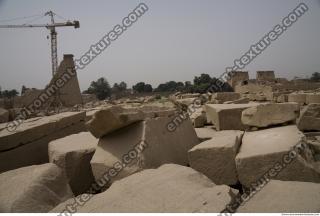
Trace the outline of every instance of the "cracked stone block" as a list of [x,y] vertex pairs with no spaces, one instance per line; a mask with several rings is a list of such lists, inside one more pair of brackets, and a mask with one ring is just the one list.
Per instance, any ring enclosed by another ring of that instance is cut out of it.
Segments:
[[273,125],[281,124],[294,121],[297,117],[299,113],[300,109],[299,104],[295,103],[271,103],[269,104],[261,104],[257,106],[248,108],[244,110],[243,109],[241,120],[243,124],[251,126],[260,127],[265,127]]
[[[221,212],[237,193],[237,191],[225,185],[216,185],[210,180],[202,174],[188,167],[174,164],[166,164],[156,169],[147,169],[115,182],[109,189],[102,193],[95,195],[84,205],[78,207],[78,212],[91,212],[100,213],[114,212],[123,213],[127,212],[146,213],[191,213]],[[56,213],[63,212],[67,202],[61,204],[51,211]]]
[[242,123],[241,118],[242,111],[248,108],[256,106],[258,104],[252,103],[248,104],[206,104],[206,106],[205,107],[208,121],[211,121],[215,126],[217,130],[243,130],[247,128],[247,126],[246,126]]
[[221,184],[232,185],[236,184],[238,180],[237,175],[235,162],[235,158],[238,152],[241,142],[243,131],[227,130],[224,131],[216,132],[212,138],[197,145],[190,150],[189,150],[188,154],[190,166],[194,169],[204,174],[209,178],[216,184]]
[[68,182],[62,170],[54,164],[50,163],[25,167],[13,170],[0,174],[0,212],[11,213],[46,213],[52,209],[60,203],[65,201],[73,196],[72,192],[68,184]]
[[82,132],[82,133],[70,135],[50,142],[48,149],[49,158],[49,162],[53,163],[60,167],[68,178],[70,186],[74,194],[78,195],[85,192],[91,185],[94,181],[94,179],[91,168],[90,162],[95,151],[98,141],[90,132]]
[[250,132],[246,132],[243,137],[241,146],[239,152],[236,157],[236,164],[239,180],[244,186],[248,187],[266,174],[268,178],[287,181],[297,181],[320,182],[320,170],[317,169],[312,154],[308,145],[305,145],[305,136],[295,125],[291,125]]

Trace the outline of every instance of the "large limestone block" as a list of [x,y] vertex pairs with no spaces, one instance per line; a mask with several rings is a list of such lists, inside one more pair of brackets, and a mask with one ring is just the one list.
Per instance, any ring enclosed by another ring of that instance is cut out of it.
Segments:
[[227,101],[223,103],[225,104],[246,104],[250,102],[250,99],[248,98],[242,97],[242,98],[235,100],[231,101]]
[[260,127],[266,127],[271,125],[275,125],[293,121],[297,118],[300,109],[299,104],[295,103],[272,103],[268,104],[260,104],[260,105],[243,110],[241,120],[243,124],[251,126]]
[[315,130],[316,131],[320,131],[320,103],[313,103],[315,104],[310,104],[303,108],[301,112],[301,114],[297,122],[297,125],[300,130],[305,131],[311,131]]
[[0,123],[4,123],[9,121],[9,111],[5,109],[1,108],[0,109]]
[[223,103],[227,101],[232,101],[240,99],[240,95],[239,93],[231,92],[217,92],[212,95],[212,100],[214,100],[220,103]]
[[320,170],[317,170],[314,164],[312,157],[310,156],[311,152],[307,145],[298,145],[304,143],[305,136],[298,129],[294,124],[289,126],[286,126],[268,129],[252,132],[246,132],[243,137],[241,146],[239,152],[236,157],[236,166],[239,179],[242,184],[248,187],[272,169],[273,174],[268,176],[271,179],[275,179],[289,181],[297,181],[320,182]]
[[214,136],[217,131],[210,127],[205,127],[203,128],[195,128],[195,129],[197,136],[198,137],[200,142],[202,142],[210,139]]
[[138,121],[140,121],[144,119],[144,117],[143,112],[136,110],[129,109],[125,109],[119,106],[112,106],[114,107],[109,107],[98,111],[94,114],[93,118],[88,122],[87,121],[86,125],[88,129],[95,137],[99,138],[109,133],[129,125]]
[[117,179],[120,179],[140,170],[150,168],[155,168],[167,163],[174,163],[184,165],[188,164],[187,152],[195,145],[199,143],[199,141],[190,120],[188,119],[184,121],[178,126],[174,132],[167,131],[167,124],[173,119],[165,117],[161,117],[153,119],[148,119],[142,122],[139,122],[116,131],[100,139],[100,140],[95,153],[91,161],[92,170],[96,180],[99,180],[108,170],[113,169],[116,163],[120,161],[123,165],[116,167],[117,171],[122,170],[116,176],[112,176],[109,181],[112,182]]
[[236,184],[238,180],[237,175],[235,162],[235,158],[241,143],[241,140],[243,133],[242,131],[227,130],[225,131],[216,132],[212,138],[213,139],[208,140],[197,145],[190,150],[189,150],[188,154],[190,166],[194,169],[204,174],[209,178],[216,184],[222,184],[231,185]]
[[[123,212],[132,213],[190,213],[221,212],[234,196],[236,191],[225,185],[216,185],[203,175],[190,168],[173,164],[166,164],[157,169],[150,169],[139,172],[121,180],[115,182],[109,189],[102,193],[95,195],[83,206],[77,206],[77,212],[83,212],[106,213],[110,212],[125,213]],[[61,204],[51,211],[58,213],[65,211],[66,202]]]
[[306,104],[316,103],[320,103],[320,93],[313,93],[311,94],[312,93],[306,95]]
[[69,186],[68,182],[61,169],[54,164],[49,163],[47,164],[25,167],[10,171],[0,174],[0,212],[33,213],[39,212],[42,213],[46,213],[60,203],[72,197],[73,195]]
[[68,135],[81,132],[85,130],[84,122],[80,122],[67,127],[62,130],[59,130],[52,133],[43,137],[20,146],[0,152],[0,173],[6,171],[19,168],[21,167],[47,163],[49,162],[48,151],[48,143],[53,140],[58,139],[62,137],[68,136]]
[[211,121],[215,126],[217,130],[243,130],[247,128],[242,122],[241,119],[241,115],[243,110],[258,105],[253,103],[251,104],[206,104],[206,106],[205,107],[208,121]]
[[301,105],[305,104],[306,102],[306,94],[304,93],[292,93],[288,95],[288,102],[295,102],[300,104]]
[[69,183],[74,194],[78,195],[85,192],[91,185],[94,181],[94,179],[91,168],[90,162],[95,151],[98,141],[91,133],[87,132],[83,132],[81,133],[72,135],[59,139],[53,141],[49,143],[48,151],[49,155],[49,162],[53,163],[60,167],[63,171],[69,180]]
[[65,130],[66,128],[74,125],[80,123],[84,125],[85,116],[85,112],[65,112],[59,114],[50,116],[42,117],[38,117],[25,120],[22,124],[17,127],[16,130],[12,131],[7,130],[7,124],[0,124],[0,151],[8,150],[37,140],[44,137],[57,132]]
[[309,213],[320,212],[320,184],[307,182],[286,181],[272,180],[268,183],[258,192],[243,205],[238,208],[237,213],[299,213],[297,212]]

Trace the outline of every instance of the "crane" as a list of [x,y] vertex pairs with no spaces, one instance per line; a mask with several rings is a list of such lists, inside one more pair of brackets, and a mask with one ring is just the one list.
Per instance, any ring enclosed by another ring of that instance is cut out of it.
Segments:
[[56,23],[54,19],[55,13],[51,11],[49,11],[44,14],[44,16],[50,16],[50,19],[51,23],[47,24],[33,24],[13,25],[0,25],[0,28],[30,28],[43,27],[47,28],[50,32],[51,40],[51,53],[52,73],[52,77],[57,71],[58,65],[57,46],[57,36],[56,27],[63,27],[74,26],[72,27],[77,28],[81,27],[79,21],[73,20],[75,21],[69,21],[61,23]]

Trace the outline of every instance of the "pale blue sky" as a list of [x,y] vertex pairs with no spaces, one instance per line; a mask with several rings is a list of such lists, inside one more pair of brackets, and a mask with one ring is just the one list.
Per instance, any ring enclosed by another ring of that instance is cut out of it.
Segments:
[[[194,76],[204,73],[217,77],[224,72],[225,67],[232,66],[234,59],[239,57],[248,50],[251,45],[257,42],[278,23],[302,1],[288,0],[175,0],[144,0],[150,10],[145,14],[114,42],[98,57],[83,70],[78,71],[79,80],[82,90],[87,88],[90,82],[102,76],[106,77],[110,83],[124,81],[131,85],[139,81],[150,83],[155,87],[160,83],[171,80],[180,81],[193,80]],[[90,45],[98,42],[104,34],[110,31],[116,25],[142,1],[131,0],[92,0],[88,1],[80,0],[32,0],[26,1],[12,0],[0,1],[0,20],[43,13],[50,9],[68,19],[80,21],[80,29],[68,28],[58,28],[58,45],[59,61],[64,53],[72,53],[77,58],[89,49]],[[320,71],[320,0],[304,0],[310,10],[246,68],[250,73],[251,78],[255,78],[255,70],[274,70],[278,77],[292,78],[296,76],[305,77],[316,71]],[[48,30],[44,29],[31,29],[0,29],[0,86],[4,89],[16,88],[20,91],[22,85],[29,87],[43,88],[49,81],[51,77],[50,42],[47,38]],[[49,18],[44,18],[34,23],[47,23]],[[20,20],[12,24],[24,24]]]

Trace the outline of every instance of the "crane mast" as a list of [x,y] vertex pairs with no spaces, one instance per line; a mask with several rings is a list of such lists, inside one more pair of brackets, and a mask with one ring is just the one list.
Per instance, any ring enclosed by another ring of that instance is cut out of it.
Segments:
[[50,19],[51,23],[49,24],[34,24],[14,25],[0,25],[0,28],[21,28],[44,27],[50,30],[51,48],[51,55],[52,73],[52,77],[57,71],[58,67],[58,63],[57,44],[57,34],[56,27],[63,27],[72,26],[75,28],[79,28],[80,26],[79,21],[68,21],[64,23],[56,23],[54,19],[55,13],[51,11],[49,11],[44,14],[46,16],[50,16]]

